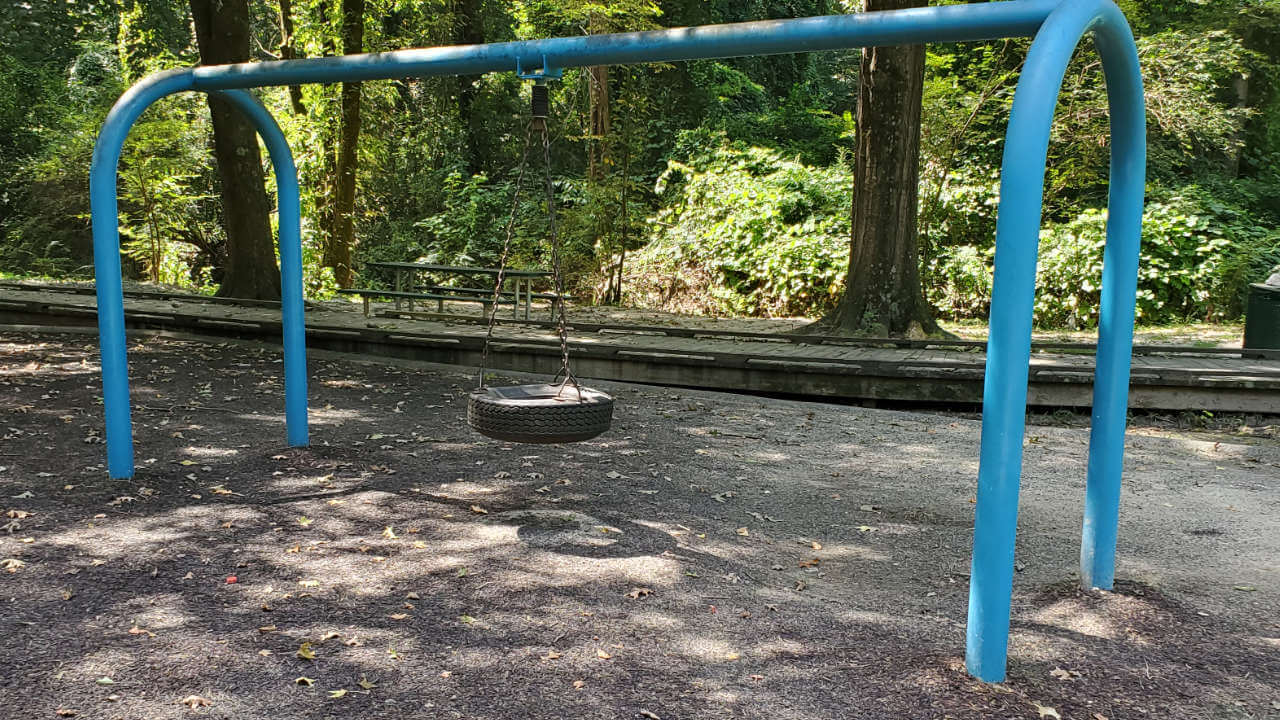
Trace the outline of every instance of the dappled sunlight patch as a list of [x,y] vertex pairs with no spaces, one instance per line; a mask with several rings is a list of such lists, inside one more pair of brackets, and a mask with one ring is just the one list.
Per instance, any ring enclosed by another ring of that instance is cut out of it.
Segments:
[[1251,643],[1264,650],[1276,651],[1280,651],[1280,636],[1270,637],[1272,636],[1255,636],[1248,639]]
[[[357,410],[344,410],[327,405],[322,407],[310,407],[308,413],[308,424],[314,426],[341,426],[350,421],[372,422],[374,420],[365,413]],[[278,420],[282,420],[282,416],[273,416]]]
[[702,632],[685,632],[677,635],[666,643],[665,647],[668,653],[676,653],[690,660],[711,664],[733,662],[741,658],[742,649],[737,643]]
[[792,458],[791,454],[778,451],[760,450],[755,450],[746,455],[749,462],[753,462],[771,464],[781,464],[791,462]]
[[494,576],[504,588],[564,588],[587,586],[615,585],[619,587],[644,586],[659,591],[664,587],[675,585],[685,574],[679,562],[673,559],[646,556],[615,558],[594,558],[573,556],[571,561],[558,553],[536,553],[525,557],[503,570],[495,572]]
[[1112,618],[1107,617],[1105,606],[1097,609],[1090,607],[1074,598],[1064,598],[1030,615],[1033,622],[1069,631],[1078,634],[1098,638],[1112,640],[1118,639],[1125,634]]
[[626,616],[629,623],[638,627],[653,631],[666,631],[675,630],[683,627],[687,624],[685,620],[678,619],[672,615],[654,610],[641,608],[631,612]]
[[240,449],[215,447],[207,446],[189,446],[180,451],[184,454],[198,458],[226,458],[235,456],[240,453]]
[[893,556],[877,549],[864,545],[836,543],[823,545],[821,555],[824,562],[835,560],[849,560],[878,563],[883,562],[891,562]]
[[777,658],[783,658],[798,657],[808,652],[804,644],[792,639],[777,637],[757,644],[751,649],[750,654],[753,659],[769,660]]
[[82,527],[69,526],[61,530],[42,535],[40,539],[41,544],[74,549],[80,555],[109,561],[127,557],[141,561],[145,555],[190,539],[198,531],[197,527],[182,527],[185,523],[184,513],[176,512],[167,516],[147,517],[119,517],[96,519]]

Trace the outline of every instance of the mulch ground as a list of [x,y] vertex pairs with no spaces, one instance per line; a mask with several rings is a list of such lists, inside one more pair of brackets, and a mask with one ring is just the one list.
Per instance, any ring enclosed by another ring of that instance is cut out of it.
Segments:
[[597,440],[570,446],[521,446],[479,439],[465,425],[465,398],[474,378],[463,369],[367,364],[330,356],[311,358],[312,447],[284,448],[280,355],[274,348],[149,337],[130,341],[138,473],[129,482],[106,479],[95,337],[0,333],[0,523],[0,718],[766,718],[1280,718],[1280,586],[1277,580],[1280,450],[1272,439],[1237,445],[1143,436],[1132,438],[1117,592],[1080,592],[1074,582],[1087,433],[1079,428],[1029,428],[1008,682],[983,686],[964,673],[963,651],[978,423],[961,418],[610,384],[620,403],[614,429]]

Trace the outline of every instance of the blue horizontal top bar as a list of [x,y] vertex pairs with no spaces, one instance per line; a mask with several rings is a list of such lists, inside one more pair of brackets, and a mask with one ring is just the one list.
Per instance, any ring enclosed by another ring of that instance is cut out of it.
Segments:
[[430,76],[478,74],[544,67],[559,68],[677,61],[804,52],[916,43],[973,41],[1034,35],[1049,13],[1064,0],[1009,0],[1005,1],[795,19],[749,22],[652,31],[475,45],[466,45],[320,58],[201,67],[192,70],[195,89],[208,90]]

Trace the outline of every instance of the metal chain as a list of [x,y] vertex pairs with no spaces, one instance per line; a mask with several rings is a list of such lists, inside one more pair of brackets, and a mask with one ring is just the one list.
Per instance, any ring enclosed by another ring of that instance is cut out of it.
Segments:
[[558,323],[557,327],[561,350],[562,365],[552,382],[564,376],[562,386],[571,384],[577,389],[580,402],[582,398],[581,389],[570,367],[567,333],[566,307],[563,277],[561,263],[561,245],[557,230],[557,217],[551,167],[550,143],[547,125],[545,121],[541,124],[545,171],[544,175],[548,216],[548,230],[552,252],[552,267],[556,297],[553,301],[558,312]]
[[[496,322],[496,317],[501,291],[505,276],[519,204],[519,200],[528,161],[534,123],[539,123],[539,119],[531,119],[527,126],[521,160],[519,165],[509,218],[506,225],[504,246],[500,257],[499,270],[496,279],[493,297],[490,306],[486,332],[479,369],[479,380],[478,389],[485,388],[485,372],[493,333]],[[545,122],[541,122],[545,140],[546,134]]]

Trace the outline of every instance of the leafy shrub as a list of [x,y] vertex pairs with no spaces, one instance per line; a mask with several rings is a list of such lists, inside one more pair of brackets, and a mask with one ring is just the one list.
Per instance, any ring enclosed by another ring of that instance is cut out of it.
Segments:
[[[1234,320],[1241,316],[1248,282],[1258,282],[1280,258],[1280,228],[1258,217],[1257,213],[1221,199],[1226,190],[1219,188],[1213,194],[1191,185],[1178,193],[1148,201],[1145,211],[1137,296],[1136,318],[1140,323],[1155,324],[1196,320]],[[1097,325],[1106,219],[1106,211],[1090,208],[1068,222],[1049,225],[1040,235],[1035,321],[1041,327],[1091,327]],[[952,249],[940,255],[932,274],[936,281],[928,296],[940,312],[957,317],[984,317],[990,297],[991,254],[969,247]]]
[[657,186],[666,206],[650,219],[650,244],[634,256],[625,285],[633,303],[715,313],[758,315],[792,315],[820,313],[834,307],[842,289],[848,250],[851,175],[841,167],[816,168],[785,158],[773,150],[720,143],[685,162],[671,161]]

